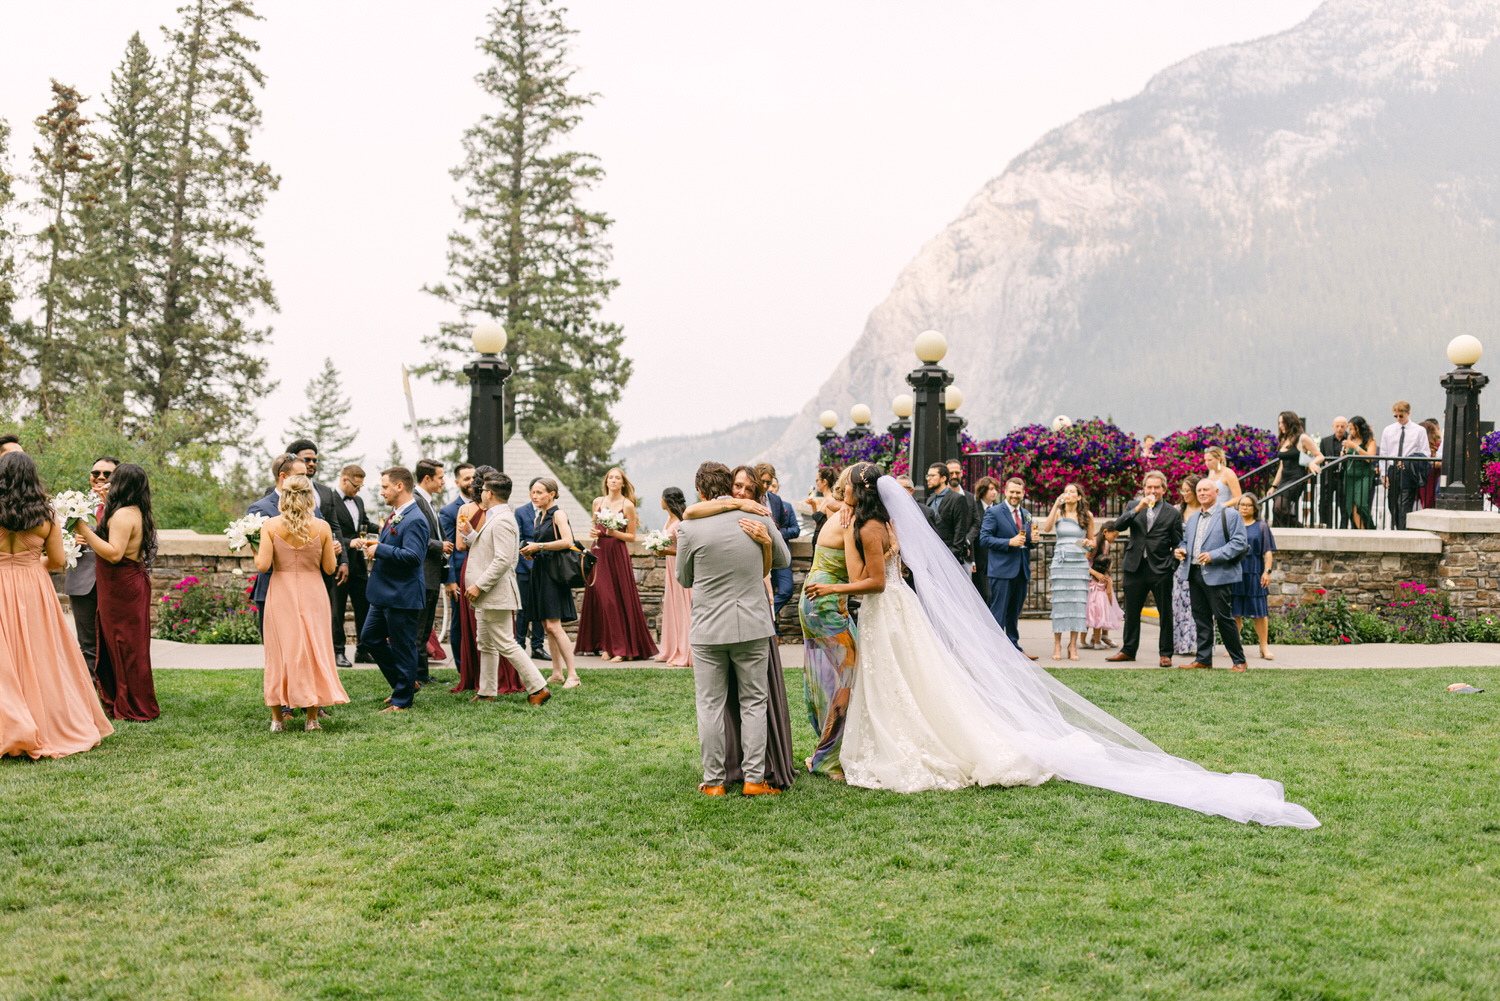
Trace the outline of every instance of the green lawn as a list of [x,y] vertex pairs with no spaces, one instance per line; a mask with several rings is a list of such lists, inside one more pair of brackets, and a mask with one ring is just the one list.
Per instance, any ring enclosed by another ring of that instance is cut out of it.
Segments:
[[[1318,831],[1256,828],[1070,784],[897,796],[807,779],[779,798],[700,798],[690,673],[610,670],[536,711],[517,700],[472,706],[441,689],[419,695],[419,710],[397,718],[375,714],[385,687],[375,671],[343,672],[353,699],[323,733],[268,733],[258,672],[162,672],[156,679],[164,716],[150,724],[126,724],[98,750],[58,762],[0,761],[0,997],[8,999],[652,997],[879,998],[1492,998],[1500,996],[1500,727],[1494,719],[1500,671],[1269,672],[1058,671],[1066,682],[1169,749],[1214,768],[1273,776],[1324,822]],[[1443,686],[1462,677],[1493,693],[1452,697]],[[799,757],[813,737],[796,709]]]

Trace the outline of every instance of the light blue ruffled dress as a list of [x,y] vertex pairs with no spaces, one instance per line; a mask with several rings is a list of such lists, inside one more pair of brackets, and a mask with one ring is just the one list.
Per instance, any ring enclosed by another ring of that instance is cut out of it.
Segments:
[[1080,544],[1086,537],[1083,528],[1073,518],[1061,517],[1056,523],[1056,546],[1049,573],[1051,593],[1051,620],[1053,633],[1082,632],[1087,629],[1087,606],[1090,556]]

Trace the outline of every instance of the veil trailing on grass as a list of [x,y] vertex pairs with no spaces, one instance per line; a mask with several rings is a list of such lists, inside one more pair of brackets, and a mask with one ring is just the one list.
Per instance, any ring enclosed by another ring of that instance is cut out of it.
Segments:
[[1044,769],[1065,780],[1245,822],[1254,821],[1265,825],[1316,828],[1321,824],[1306,808],[1286,801],[1281,783],[1251,774],[1212,772],[1193,762],[1170,755],[1051,676],[1014,647],[994,619],[967,575],[927,522],[914,499],[890,476],[881,476],[877,488],[895,529],[903,560],[915,576],[917,599],[955,668],[975,693],[974,708]]

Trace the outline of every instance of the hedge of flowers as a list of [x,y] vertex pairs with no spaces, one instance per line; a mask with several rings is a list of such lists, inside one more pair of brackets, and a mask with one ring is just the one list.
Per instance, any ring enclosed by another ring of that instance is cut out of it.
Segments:
[[255,608],[248,602],[248,592],[242,593],[240,588],[223,589],[190,575],[176,582],[161,595],[156,637],[186,643],[260,643],[260,638],[255,618]]
[[1500,430],[1484,436],[1481,441],[1481,453],[1483,469],[1483,491],[1487,499],[1493,504],[1500,506]]
[[[1056,498],[1069,482],[1079,484],[1095,511],[1115,506],[1137,493],[1142,475],[1149,469],[1160,469],[1169,479],[1169,496],[1175,498],[1178,486],[1187,475],[1207,473],[1202,451],[1214,445],[1224,448],[1231,467],[1243,475],[1268,462],[1277,454],[1275,433],[1241,424],[1228,428],[1215,425],[1197,427],[1167,435],[1158,443],[1151,458],[1141,458],[1139,439],[1109,422],[1095,417],[1057,430],[1038,424],[1018,427],[999,439],[978,441],[963,432],[960,443],[964,453],[998,453],[997,470],[1003,477],[1020,476],[1033,498]],[[838,437],[822,450],[820,463],[840,468],[862,460],[876,463],[894,475],[910,473],[907,436],[880,434],[856,441]],[[1243,481],[1245,489],[1264,492],[1273,477],[1265,474]]]
[[[1438,589],[1414,581],[1397,584],[1397,597],[1369,612],[1351,608],[1343,596],[1328,598],[1323,590],[1314,591],[1310,600],[1275,611],[1269,619],[1269,642],[1282,645],[1384,643],[1500,642],[1500,617],[1490,615],[1464,620],[1453,615],[1447,594]],[[1242,638],[1249,643],[1256,642],[1252,619],[1243,621]]]

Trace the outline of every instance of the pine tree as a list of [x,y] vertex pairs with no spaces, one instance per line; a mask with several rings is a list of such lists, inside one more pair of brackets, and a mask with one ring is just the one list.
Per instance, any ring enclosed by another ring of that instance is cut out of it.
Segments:
[[32,149],[39,195],[30,205],[46,224],[34,235],[32,257],[42,275],[35,292],[41,303],[41,318],[17,327],[17,339],[23,345],[37,380],[32,394],[38,410],[47,421],[60,417],[65,401],[82,376],[91,372],[92,353],[86,328],[80,321],[82,273],[80,256],[81,234],[75,224],[77,205],[95,152],[80,106],[86,100],[73,87],[52,80],[53,105],[34,121],[42,141]]
[[368,469],[365,483],[367,512],[374,523],[378,524],[381,519],[390,514],[392,509],[385,502],[380,492],[381,472],[386,469],[405,465],[402,448],[394,437],[389,446],[384,465],[374,470]]
[[13,405],[21,391],[25,360],[16,347],[14,327],[13,306],[17,298],[15,258],[15,227],[9,215],[14,197],[13,188],[14,177],[8,171],[8,149],[11,132],[8,123],[0,118],[0,408],[8,408]]
[[311,439],[319,447],[319,469],[324,481],[333,482],[343,467],[351,463],[362,462],[362,458],[350,455],[349,451],[357,437],[357,431],[349,427],[347,419],[353,405],[343,391],[339,373],[330,358],[326,358],[322,372],[307,383],[305,394],[307,401],[307,411],[291,419],[291,435]]
[[[623,331],[599,319],[600,309],[617,282],[606,277],[611,247],[604,237],[613,220],[580,204],[603,174],[594,156],[564,149],[564,143],[595,96],[570,91],[573,70],[566,61],[569,30],[553,0],[509,0],[489,15],[490,33],[478,43],[494,62],[475,79],[497,106],[464,134],[464,162],[451,173],[464,184],[461,229],[449,235],[449,282],[426,288],[464,316],[423,341],[433,352],[418,374],[463,385],[462,365],[472,357],[471,321],[485,315],[502,322],[509,334],[505,357],[513,372],[507,384],[505,428],[522,432],[542,456],[572,484],[595,483],[609,463],[619,427],[609,413],[630,376],[631,362],[622,355]],[[448,423],[462,425],[462,411]]]
[[270,390],[266,361],[256,350],[270,332],[248,325],[256,308],[274,310],[277,305],[263,262],[254,223],[279,178],[249,154],[249,139],[262,120],[252,91],[264,86],[264,76],[250,59],[260,46],[240,31],[240,21],[261,20],[248,0],[194,0],[181,8],[182,25],[166,32],[171,48],[165,71],[169,96],[165,112],[167,171],[160,301],[153,306],[150,323],[131,337],[128,375],[132,396],[141,408],[156,415],[175,410],[193,417],[187,426],[197,440],[224,443],[240,439],[254,423],[256,402]]

